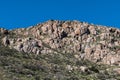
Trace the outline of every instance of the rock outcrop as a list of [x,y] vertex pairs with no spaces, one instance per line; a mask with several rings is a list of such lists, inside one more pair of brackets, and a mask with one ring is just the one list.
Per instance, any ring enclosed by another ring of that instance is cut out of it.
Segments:
[[4,34],[5,37],[2,39],[5,46],[8,46],[17,50],[20,51],[27,53],[33,53],[38,55],[43,54],[48,54],[57,53],[61,54],[61,53],[65,54],[74,53],[76,58],[80,60],[82,59],[86,59],[91,61],[93,62],[105,64],[114,65],[120,65],[120,59],[119,61],[120,55],[120,30],[118,29],[113,28],[104,26],[89,24],[84,22],[72,21],[63,21],[51,20],[44,23],[38,24],[36,26],[32,26],[28,28],[16,29],[11,31],[3,30],[5,29],[0,29],[1,34]]

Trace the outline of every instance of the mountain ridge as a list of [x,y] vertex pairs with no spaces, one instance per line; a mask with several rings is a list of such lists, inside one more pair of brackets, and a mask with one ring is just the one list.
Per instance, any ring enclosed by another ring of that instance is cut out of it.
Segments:
[[[91,68],[88,66],[75,66],[77,62],[87,60],[98,65],[102,65],[103,64],[111,66],[115,66],[119,67],[120,65],[120,59],[119,61],[120,55],[120,30],[118,29],[104,26],[89,24],[84,22],[74,21],[62,21],[54,20],[50,20],[44,23],[38,24],[36,26],[32,26],[28,28],[23,28],[12,30],[8,30],[1,28],[0,31],[0,36],[1,44],[10,49],[14,49],[21,53],[28,54],[32,54],[36,56],[46,56],[45,60],[51,61],[49,57],[51,57],[52,60],[54,58],[57,60],[53,63],[57,64],[61,62],[62,62],[61,68],[63,64],[67,65],[66,66],[67,70],[71,71],[80,69],[81,71],[85,72],[86,68],[88,73]],[[119,72],[120,71],[118,67],[115,71]],[[70,62],[68,63],[64,63],[64,61],[64,60]],[[97,72],[99,72],[99,70],[94,70]],[[46,64],[50,67],[49,63]],[[58,61],[57,58],[59,59]]]
[[[119,46],[120,44],[119,39],[120,41],[120,30],[115,28],[111,28],[95,25],[89,24],[84,22],[72,21],[64,21],[50,20],[46,22],[32,27],[26,28],[17,29],[10,32],[12,32],[16,35],[18,40],[16,42],[18,41],[18,43],[14,44],[13,41],[14,42],[13,40],[9,41],[8,39],[8,41],[12,43],[9,44],[15,45],[17,46],[13,46],[9,45],[14,48],[15,48],[19,51],[29,52],[38,53],[36,54],[42,53],[37,49],[40,47],[44,48],[42,45],[42,43],[46,43],[49,46],[54,49],[59,49],[63,47],[68,49],[65,50],[67,51],[71,50],[71,52],[74,52],[80,54],[83,50],[83,54],[87,55],[94,54],[94,56],[97,55],[97,54],[101,55],[105,54],[103,55],[107,55],[102,52],[104,54],[99,54],[100,52],[97,51],[102,50],[102,47],[106,52],[108,48],[109,49],[108,52],[111,52],[112,50],[109,48],[116,48],[116,51],[119,50],[120,50]],[[27,49],[30,45],[34,45],[35,49],[36,50],[31,51],[27,51]],[[28,46],[25,51],[24,47],[21,51],[20,49],[24,44],[25,46],[28,45]],[[4,39],[3,37],[4,45],[7,40],[7,37],[5,37]],[[7,30],[4,30],[4,34],[8,34]],[[66,45],[70,46],[74,46],[69,48],[65,47]],[[119,52],[117,53],[118,52],[113,51],[114,52],[110,54],[113,54],[115,53],[119,54]],[[94,50],[93,51],[92,47],[98,49],[99,50]],[[22,41],[22,37],[19,36],[23,36],[23,42]],[[74,50],[69,49],[71,48],[74,48]],[[92,53],[93,52],[94,52],[96,51],[96,54]],[[64,53],[65,52],[64,50],[66,49],[63,49]],[[26,39],[25,41],[24,39],[25,37]],[[99,59],[101,59],[100,57],[99,55]],[[31,39],[28,39],[26,38],[30,38]],[[72,43],[73,45],[69,44]],[[26,45],[25,45],[24,43],[26,43]],[[86,51],[90,50],[89,51],[89,52]],[[96,62],[98,60],[97,58]],[[78,51],[77,49],[78,47]],[[104,49],[105,47],[106,49]],[[68,53],[70,53],[69,51]],[[108,64],[110,64],[109,62]],[[28,43],[29,42],[31,43]],[[68,44],[65,44],[66,43]],[[38,46],[35,46],[36,45]],[[111,61],[112,63],[112,60]]]

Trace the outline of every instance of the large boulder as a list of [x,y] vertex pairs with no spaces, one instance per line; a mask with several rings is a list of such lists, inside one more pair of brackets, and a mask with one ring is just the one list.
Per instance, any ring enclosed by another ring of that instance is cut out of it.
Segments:
[[8,37],[7,36],[2,39],[3,43],[5,46],[9,46],[10,45],[10,41]]
[[97,33],[95,27],[96,26],[91,25],[88,27],[88,28],[91,34],[97,35],[95,34]]

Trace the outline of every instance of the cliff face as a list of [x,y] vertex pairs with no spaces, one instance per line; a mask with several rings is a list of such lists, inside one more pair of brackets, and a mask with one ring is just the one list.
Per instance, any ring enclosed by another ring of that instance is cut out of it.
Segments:
[[25,28],[17,29],[9,31],[2,29],[0,30],[1,34],[3,34],[5,35],[1,37],[2,43],[6,46],[10,46],[8,47],[13,48],[21,52],[29,53],[33,53],[37,55],[47,54],[51,54],[52,55],[53,53],[60,54],[70,54],[72,53],[76,59],[81,60],[86,60],[86,59],[93,62],[99,63],[112,65],[116,65],[120,66],[120,30],[118,29],[102,26],[90,24],[84,22],[72,21],[63,21],[51,20],[44,23],[38,24],[36,26],[32,26],[28,28]]

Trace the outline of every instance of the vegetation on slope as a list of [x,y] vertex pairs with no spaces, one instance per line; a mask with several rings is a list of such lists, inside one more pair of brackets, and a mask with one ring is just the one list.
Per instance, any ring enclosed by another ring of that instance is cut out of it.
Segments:
[[[17,50],[10,49],[7,47],[0,46],[0,80],[95,80],[116,79],[120,79],[119,75],[112,72],[112,67],[105,65],[98,65],[89,61],[85,60],[87,61],[83,60],[84,61],[76,60],[73,56],[73,54],[60,54],[56,53],[44,55],[45,54],[37,55],[37,56],[34,54],[22,53],[15,51]],[[81,66],[85,66],[89,69],[86,69],[86,71],[81,71],[80,69],[76,69],[73,67],[79,67]],[[66,66],[71,66],[71,69],[67,69]]]

